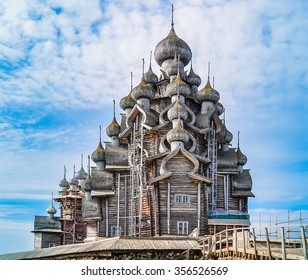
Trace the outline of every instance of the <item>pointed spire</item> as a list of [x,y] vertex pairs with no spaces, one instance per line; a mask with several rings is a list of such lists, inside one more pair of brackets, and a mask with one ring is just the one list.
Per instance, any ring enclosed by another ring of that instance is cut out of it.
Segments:
[[99,127],[99,140],[101,143],[101,124]]
[[142,60],[142,75],[144,79],[144,75],[145,71],[144,72],[145,61],[143,57]]
[[133,72],[131,72],[131,91],[133,88]]
[[73,179],[75,177],[76,173],[75,169],[75,165],[73,165]]
[[208,62],[208,83],[210,80],[210,62]]
[[150,51],[150,59],[149,68],[151,68],[151,64],[152,56],[152,51]]
[[238,147],[239,149],[239,145],[240,139],[239,141],[240,137],[239,134],[240,136],[240,131],[238,131]]
[[66,166],[64,164],[64,179],[66,179]]
[[171,22],[171,26],[173,30],[174,27],[174,8],[173,4],[171,4],[172,8],[172,13]]
[[113,113],[115,119],[115,99],[113,99]]
[[81,168],[83,168],[83,154],[81,154]]
[[215,78],[213,75],[213,87],[214,89],[214,84]]
[[88,177],[90,177],[90,155],[88,155],[88,163],[87,167],[88,173]]

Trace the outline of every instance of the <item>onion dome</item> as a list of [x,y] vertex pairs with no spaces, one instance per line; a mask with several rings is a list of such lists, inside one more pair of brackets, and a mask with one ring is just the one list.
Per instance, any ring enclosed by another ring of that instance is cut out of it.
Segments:
[[225,126],[225,134],[224,138],[226,143],[231,143],[231,142],[233,139],[233,135]]
[[69,181],[69,185],[72,186],[78,186],[79,184],[79,182],[77,178],[75,177],[74,177]]
[[238,165],[245,165],[247,162],[247,157],[242,153],[240,148],[238,147],[236,151],[237,161],[238,159]]
[[84,180],[86,179],[88,175],[87,172],[86,173],[83,167],[83,154],[81,157],[81,169],[77,172],[75,177],[79,180]]
[[181,61],[183,62],[184,66],[188,65],[189,61],[191,60],[192,54],[191,50],[187,43],[176,35],[174,28],[173,23],[170,31],[166,38],[165,38],[158,43],[155,49],[154,53],[155,59],[159,66],[162,66],[163,62],[170,59],[173,59],[174,55],[177,54],[181,56]]
[[167,115],[170,121],[171,121],[175,119],[180,119],[185,121],[188,117],[188,113],[187,111],[180,102],[178,97],[173,107],[169,109]]
[[120,101],[120,107],[124,110],[128,108],[132,108],[134,107],[136,103],[132,96],[131,91],[127,96],[123,97]]
[[197,100],[200,102],[206,101],[210,101],[215,103],[219,101],[220,97],[219,92],[212,88],[212,87],[210,83],[209,78],[204,88],[199,91],[198,90],[197,96]]
[[191,92],[190,86],[185,82],[184,82],[180,76],[179,71],[178,71],[176,79],[167,85],[166,89],[166,93],[167,93],[169,97],[171,97],[178,94],[185,97],[189,96]]
[[[180,55],[178,56],[179,58],[177,58],[177,54],[175,52],[173,61],[169,64],[166,70],[167,75],[170,77],[178,74],[179,69],[183,69],[184,67],[183,62],[181,62],[180,57]],[[183,71],[184,70],[180,71],[183,72]]]
[[146,83],[151,84],[156,84],[158,81],[158,77],[152,70],[151,63],[148,70],[144,75],[144,79]]
[[53,205],[52,203],[47,209],[48,210],[46,210],[48,214],[54,216],[52,215],[56,214],[57,210],[56,209]]
[[99,126],[100,130],[100,134],[99,143],[96,149],[92,152],[91,157],[92,161],[96,163],[98,162],[106,160],[105,159],[105,150],[102,145],[101,138],[101,126]]
[[238,161],[238,165],[240,165],[244,166],[247,162],[247,157],[242,153],[240,148],[239,145],[239,136],[240,132],[238,130],[238,146],[236,152],[237,159]]
[[217,108],[217,112],[219,116],[220,115],[224,112],[224,108],[222,104],[219,102],[218,102],[215,104]]
[[139,85],[132,89],[131,93],[133,98],[133,99],[137,101],[140,98],[146,98],[150,100],[154,99],[155,95],[154,90],[152,85],[146,83],[146,82],[143,75],[142,79]]
[[189,140],[189,135],[187,131],[183,128],[179,120],[177,124],[171,131],[170,130],[167,134],[167,140],[170,144],[175,141],[179,141],[185,143],[187,143]]
[[106,128],[106,134],[110,137],[118,136],[120,133],[120,126],[116,120],[115,116],[114,116],[112,121],[110,125]]
[[187,81],[192,85],[194,85],[198,87],[199,87],[201,83],[201,79],[199,75],[198,75],[193,71],[192,64],[191,65],[190,71],[187,77]]
[[96,151],[93,151],[91,155],[91,159],[96,163],[100,161],[104,161],[105,159],[105,149],[103,148],[101,140],[100,139],[98,146],[95,150]]

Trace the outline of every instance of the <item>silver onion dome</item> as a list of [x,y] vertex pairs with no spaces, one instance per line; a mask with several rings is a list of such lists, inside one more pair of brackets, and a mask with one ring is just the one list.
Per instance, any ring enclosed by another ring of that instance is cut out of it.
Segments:
[[197,100],[200,102],[206,101],[210,101],[215,103],[219,101],[220,97],[219,92],[212,88],[212,87],[210,83],[209,78],[204,88],[199,91],[198,90],[197,96]]
[[167,133],[167,140],[170,144],[175,141],[179,141],[185,143],[187,143],[189,140],[189,136],[188,132],[184,129],[179,121],[175,127]]
[[190,71],[187,77],[187,81],[192,85],[196,85],[195,86],[199,87],[201,83],[201,79],[199,75],[198,75],[193,71],[192,64],[190,70]]
[[114,116],[112,121],[110,125],[106,128],[106,134],[110,137],[118,136],[120,133],[120,126],[116,120],[115,116]]
[[223,106],[220,102],[218,102],[215,104],[217,108],[216,112],[217,110],[218,115],[221,115],[224,111],[225,110]]
[[133,108],[135,106],[136,102],[133,98],[131,92],[126,96],[124,97],[120,100],[120,107],[124,110],[128,108]]
[[176,79],[167,85],[166,90],[166,92],[170,98],[172,96],[178,94],[182,96],[187,97],[190,95],[191,91],[190,86],[185,82],[184,82],[180,76],[179,71],[176,78]]
[[57,213],[57,211],[55,207],[54,207],[52,203],[46,210],[49,215],[53,215]]
[[245,165],[247,162],[247,158],[241,151],[240,147],[238,147],[236,151],[237,161],[238,159],[238,165]]
[[131,93],[133,98],[133,99],[137,101],[140,98],[146,98],[150,100],[154,99],[155,95],[154,90],[152,85],[146,83],[143,76],[141,81],[139,85],[132,89]]
[[65,177],[59,182],[59,186],[62,188],[68,188],[69,186],[69,184],[66,178]]
[[105,159],[105,149],[103,148],[101,140],[100,140],[97,148],[93,151],[91,155],[91,160],[92,158],[93,162],[98,163],[96,162],[104,161]]
[[81,167],[81,168],[76,174],[76,178],[79,180],[85,180],[87,177],[88,176],[87,171],[86,173],[83,167]]
[[168,35],[162,40],[158,43],[155,49],[154,54],[155,59],[159,66],[162,66],[163,62],[167,60],[173,59],[173,58],[175,54],[180,55],[181,59],[185,67],[189,62],[191,60],[192,54],[191,50],[187,43],[176,35],[173,25]]
[[158,81],[158,77],[153,71],[151,65],[150,65],[148,70],[144,75],[144,79],[147,84],[156,84]]
[[225,143],[231,143],[231,142],[233,139],[233,135],[226,127],[225,125],[224,129],[225,127],[225,133],[224,137]]
[[184,121],[187,120],[188,116],[188,112],[187,111],[180,102],[178,97],[173,107],[169,109],[167,115],[169,120],[172,121],[175,119],[179,119],[179,118]]

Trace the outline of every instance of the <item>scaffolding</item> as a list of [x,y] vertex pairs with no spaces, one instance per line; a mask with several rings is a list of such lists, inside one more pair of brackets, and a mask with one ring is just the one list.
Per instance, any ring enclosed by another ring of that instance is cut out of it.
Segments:
[[211,180],[212,181],[211,185],[208,189],[208,211],[213,210],[211,211],[216,210],[217,202],[217,143],[215,135],[216,133],[213,121],[211,123],[211,130],[209,131],[208,138],[207,149],[208,147],[208,155],[209,159],[211,162],[207,170],[207,175]]
[[146,185],[145,158],[146,154],[144,148],[144,130],[143,126],[139,122],[139,118],[138,116],[133,126],[133,131],[131,135],[131,153],[130,157],[131,173],[131,186],[130,209],[130,236],[140,236],[142,228],[143,208],[143,190],[145,189]]

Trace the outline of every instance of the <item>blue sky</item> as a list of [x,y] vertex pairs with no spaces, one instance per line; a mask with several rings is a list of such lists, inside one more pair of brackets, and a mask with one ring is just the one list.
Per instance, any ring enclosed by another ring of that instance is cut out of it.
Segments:
[[[113,98],[117,102],[130,91],[130,71],[134,73],[133,84],[139,83],[142,71],[142,57],[148,66],[150,53],[159,41],[168,34],[171,20],[171,1],[144,1],[99,1],[13,0],[0,2],[0,238],[0,253],[33,249],[33,238],[32,233],[34,215],[45,215],[50,202],[52,192],[58,193],[58,182],[63,178],[63,166],[66,165],[68,178],[72,177],[74,164],[79,170],[81,154],[88,155],[97,147],[100,124],[104,130],[111,120]],[[201,89],[206,82],[208,61],[211,61],[211,75],[215,77],[215,87],[220,93],[221,101],[226,109],[227,128],[234,134],[233,147],[237,144],[237,131],[240,131],[241,150],[249,157],[245,168],[250,168],[253,179],[253,188],[256,198],[250,200],[250,210],[252,221],[257,223],[260,212],[265,222],[271,217],[279,216],[279,220],[286,220],[288,208],[294,217],[298,217],[300,211],[308,218],[308,58],[308,3],[304,0],[232,0],[185,0],[173,2],[175,9],[174,20],[177,34],[188,43],[192,50],[194,70],[202,77]],[[152,62],[153,70],[159,75],[157,64]],[[121,110],[117,105],[116,110],[118,118]],[[103,140],[109,140],[104,134]]]

